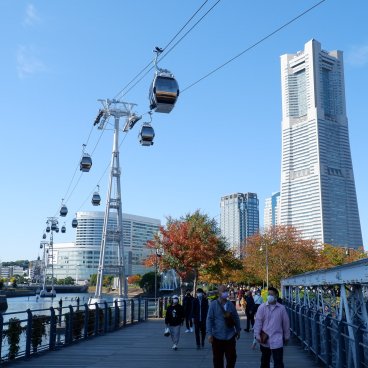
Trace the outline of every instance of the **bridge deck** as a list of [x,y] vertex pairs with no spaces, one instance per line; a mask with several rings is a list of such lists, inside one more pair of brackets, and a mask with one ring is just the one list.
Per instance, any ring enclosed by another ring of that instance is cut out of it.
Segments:
[[[69,346],[53,352],[48,352],[37,357],[33,357],[27,361],[23,360],[12,363],[9,366],[51,368],[57,367],[80,368],[84,367],[129,368],[146,368],[150,367],[169,368],[208,368],[212,367],[212,352],[208,344],[201,350],[196,349],[194,333],[185,333],[183,328],[179,345],[177,352],[172,350],[171,338],[163,336],[163,319],[151,319],[146,322],[124,328],[115,332],[111,333]],[[252,333],[243,332],[237,344],[237,351],[238,357],[236,365],[240,367],[256,368],[260,366],[260,351],[251,349]],[[286,368],[306,368],[321,367],[294,340],[284,349],[285,355],[284,360]],[[242,326],[244,327],[244,321],[242,317]]]

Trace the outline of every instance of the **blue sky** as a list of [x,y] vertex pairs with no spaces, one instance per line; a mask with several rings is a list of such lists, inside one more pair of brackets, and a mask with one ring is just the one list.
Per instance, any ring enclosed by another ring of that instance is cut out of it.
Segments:
[[[1,43],[0,76],[1,136],[0,153],[2,202],[0,260],[36,259],[46,219],[56,214],[70,183],[72,189],[79,176],[79,170],[71,181],[81,155],[82,144],[86,142],[99,107],[98,98],[113,98],[152,59],[154,46],[164,47],[204,1],[143,0],[137,1],[21,1],[4,0],[0,2],[0,37]],[[366,19],[368,4],[365,0],[351,2],[327,0],[315,9],[211,76],[182,94],[171,114],[154,114],[155,144],[151,147],[141,147],[138,142],[139,123],[129,132],[121,146],[123,212],[166,220],[166,216],[178,217],[198,209],[218,219],[220,197],[233,192],[256,192],[260,200],[260,217],[262,222],[265,197],[279,189],[281,145],[281,108],[280,55],[302,50],[306,42],[315,37],[326,51],[338,49],[344,51],[346,95],[352,155],[364,243],[368,240],[367,137],[368,34]],[[186,87],[310,7],[318,1],[264,1],[222,0],[178,45],[160,64],[174,73],[182,90]],[[92,171],[83,175],[68,201],[67,234],[57,234],[55,242],[74,241],[75,231],[69,226],[76,210],[94,210],[89,197],[98,182],[104,203],[108,177],[102,175],[110,161],[113,131],[107,130],[100,139],[100,131],[93,128],[86,151],[94,150]],[[137,104],[137,114],[148,112],[148,89],[152,76],[148,75],[123,99]],[[216,2],[209,0],[196,20]]]

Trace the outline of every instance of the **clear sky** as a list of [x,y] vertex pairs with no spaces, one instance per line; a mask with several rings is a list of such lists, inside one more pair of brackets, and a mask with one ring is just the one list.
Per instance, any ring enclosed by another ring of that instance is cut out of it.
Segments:
[[[67,233],[55,235],[55,242],[74,241],[75,232],[70,225],[75,212],[79,210],[97,210],[90,204],[90,195],[99,181],[103,204],[99,208],[103,212],[108,176],[103,174],[110,161],[112,145],[112,130],[102,132],[94,128],[88,140],[92,125],[99,108],[98,98],[114,98],[137,73],[152,60],[154,46],[164,47],[204,1],[143,0],[135,1],[104,0],[76,1],[24,1],[2,0],[0,4],[1,23],[0,93],[1,135],[0,153],[1,181],[1,217],[0,260],[36,259],[47,216],[55,216],[69,186]],[[368,157],[367,153],[368,55],[367,0],[327,0],[318,7],[225,67],[183,93],[171,114],[154,114],[155,144],[151,147],[140,147],[137,137],[141,121],[129,132],[121,146],[123,212],[160,219],[164,223],[166,216],[178,217],[199,209],[218,220],[220,196],[236,192],[256,192],[260,200],[260,218],[263,223],[264,198],[279,190],[281,145],[281,106],[280,55],[302,50],[306,42],[313,38],[321,42],[322,48],[329,51],[338,49],[344,51],[346,96],[351,148],[364,244],[368,240]],[[160,66],[172,70],[182,90],[319,1],[266,0],[262,1],[222,0],[176,47],[162,62]],[[152,77],[151,73],[123,98],[137,104],[136,112],[142,114],[148,111],[148,89]],[[80,160],[82,145],[88,141],[87,151],[94,151],[91,171],[80,176],[79,168],[72,179]],[[216,0],[209,0],[194,22],[215,4]]]

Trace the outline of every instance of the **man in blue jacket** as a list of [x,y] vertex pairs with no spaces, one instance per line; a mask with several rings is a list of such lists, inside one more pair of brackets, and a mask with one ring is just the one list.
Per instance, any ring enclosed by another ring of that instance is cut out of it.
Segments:
[[220,285],[218,288],[218,299],[211,302],[209,308],[206,324],[206,328],[208,336],[208,341],[212,344],[213,356],[213,364],[214,368],[224,368],[224,355],[227,363],[227,368],[234,368],[235,366],[237,356],[236,353],[236,341],[240,336],[240,320],[234,304],[228,300],[228,291],[226,285]]
[[197,349],[203,348],[206,334],[206,321],[209,307],[208,300],[204,294],[203,288],[197,288],[196,298],[193,299],[192,316],[195,328],[195,334]]

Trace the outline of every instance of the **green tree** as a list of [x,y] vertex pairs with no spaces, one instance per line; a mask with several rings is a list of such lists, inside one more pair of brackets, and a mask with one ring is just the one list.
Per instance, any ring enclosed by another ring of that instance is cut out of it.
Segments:
[[[153,294],[155,289],[155,272],[148,272],[142,276],[139,282],[140,289],[141,287],[145,293],[149,294]],[[159,290],[159,287],[161,278],[159,274],[157,276],[157,286],[156,284],[157,290]]]
[[91,286],[96,286],[97,282],[97,274],[92,274],[90,277],[90,278],[89,282]]
[[319,264],[319,268],[324,269],[333,267],[337,266],[356,261],[360,259],[367,258],[367,254],[365,253],[363,248],[354,249],[335,246],[328,244],[324,244],[320,251]]

